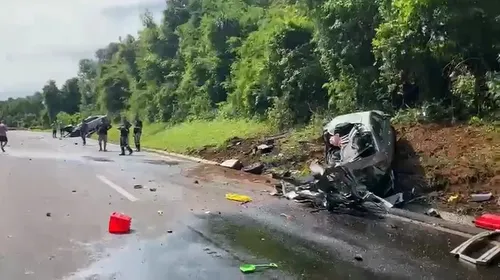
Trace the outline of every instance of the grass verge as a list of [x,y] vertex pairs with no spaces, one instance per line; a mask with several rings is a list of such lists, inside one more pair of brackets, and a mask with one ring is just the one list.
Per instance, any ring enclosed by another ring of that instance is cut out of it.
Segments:
[[[235,137],[248,138],[269,134],[271,131],[270,127],[265,123],[248,120],[225,120],[218,120],[206,121],[200,120],[187,122],[172,126],[165,123],[158,123],[148,124],[144,126],[141,142],[141,147],[168,151],[178,153],[185,153],[191,150],[200,149],[206,146],[212,146],[219,147],[225,144],[228,139]],[[108,137],[111,142],[119,142],[119,136],[118,125],[116,125],[109,131]],[[129,139],[133,145],[132,135]]]

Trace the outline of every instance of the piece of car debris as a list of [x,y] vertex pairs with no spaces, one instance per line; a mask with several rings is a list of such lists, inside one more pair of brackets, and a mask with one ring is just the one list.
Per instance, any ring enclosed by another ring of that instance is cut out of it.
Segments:
[[150,188],[149,190],[152,192],[156,192],[158,190],[155,188]]
[[221,163],[220,166],[229,168],[239,170],[244,167],[238,159],[229,159],[231,160],[227,160]]
[[439,213],[436,209],[433,208],[429,209],[426,213],[426,215],[433,217],[440,218],[440,214]]
[[490,200],[492,196],[492,195],[491,191],[490,193],[472,194],[471,193],[470,200],[472,202],[481,202]]
[[292,219],[292,217],[291,216],[284,213],[281,213],[280,216],[284,217],[288,220]]
[[363,261],[363,257],[359,254],[356,254],[354,258],[355,260],[359,261]]
[[264,169],[264,164],[259,162],[243,167],[242,170],[243,171],[248,173],[257,174],[257,175],[262,174],[262,173]]
[[49,212],[47,212],[46,215],[47,217],[51,217],[51,213]]
[[144,187],[142,185],[138,184],[136,185],[134,185],[134,189],[141,189]]
[[173,233],[173,231],[172,230],[168,230],[167,233]]
[[199,184],[199,182],[200,181],[196,180],[195,179],[194,184]]
[[239,194],[231,193],[227,193],[225,196],[226,199],[236,201],[243,203],[247,203],[252,201],[252,199],[248,196]]
[[273,145],[261,144],[257,146],[257,149],[262,153],[267,153],[271,152],[274,147]]

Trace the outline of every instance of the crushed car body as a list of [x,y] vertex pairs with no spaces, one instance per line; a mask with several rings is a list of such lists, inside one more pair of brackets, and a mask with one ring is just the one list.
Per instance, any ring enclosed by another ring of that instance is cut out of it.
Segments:
[[298,184],[284,180],[277,189],[277,193],[291,199],[302,202],[311,202],[316,206],[321,206],[329,210],[341,207],[355,208],[369,202],[381,207],[391,208],[397,203],[402,202],[402,194],[396,194],[394,198],[386,200],[382,198],[393,194],[394,188],[394,178],[392,167],[395,149],[395,131],[391,125],[389,116],[379,111],[367,111],[338,116],[325,125],[323,131],[323,139],[325,146],[325,159],[326,167],[314,162],[309,166],[314,177],[308,182]]
[[350,170],[360,183],[366,186],[369,191],[379,196],[385,196],[391,192],[394,188],[394,174],[392,170],[392,163],[394,158],[396,137],[395,131],[391,125],[389,116],[381,111],[365,111],[338,116],[331,120],[323,129],[323,138],[325,146],[325,161],[328,166],[343,166]]

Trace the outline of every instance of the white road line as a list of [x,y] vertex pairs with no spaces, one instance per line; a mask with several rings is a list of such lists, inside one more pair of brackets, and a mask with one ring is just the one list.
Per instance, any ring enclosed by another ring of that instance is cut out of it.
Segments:
[[122,195],[129,200],[133,202],[137,201],[138,199],[121,187],[115,184],[109,180],[105,177],[101,175],[96,175],[97,178],[110,187]]

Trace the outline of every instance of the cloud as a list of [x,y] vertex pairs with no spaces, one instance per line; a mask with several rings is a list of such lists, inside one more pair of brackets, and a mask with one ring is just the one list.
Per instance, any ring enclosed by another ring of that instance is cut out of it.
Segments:
[[136,35],[141,25],[139,15],[147,9],[154,14],[155,19],[159,19],[162,11],[165,7],[165,0],[44,0],[20,0],[16,1],[4,1],[0,10],[0,99],[28,95],[42,88],[48,79],[55,79],[59,85],[76,74],[78,61],[82,58],[93,57],[96,49],[104,47],[111,41],[117,41],[119,37],[128,34]]

